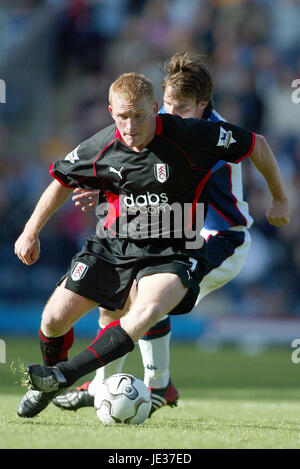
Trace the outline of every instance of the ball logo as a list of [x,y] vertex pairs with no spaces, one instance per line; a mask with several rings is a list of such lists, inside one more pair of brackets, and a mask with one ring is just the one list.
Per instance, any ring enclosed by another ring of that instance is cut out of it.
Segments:
[[155,177],[160,183],[164,183],[169,177],[169,168],[167,164],[155,164],[154,167],[154,173]]
[[72,270],[71,274],[71,278],[73,281],[77,281],[83,278],[85,275],[89,267],[85,264],[81,262],[76,262]]
[[132,400],[136,399],[138,397],[138,393],[136,389],[132,386],[126,385],[123,391],[125,396]]

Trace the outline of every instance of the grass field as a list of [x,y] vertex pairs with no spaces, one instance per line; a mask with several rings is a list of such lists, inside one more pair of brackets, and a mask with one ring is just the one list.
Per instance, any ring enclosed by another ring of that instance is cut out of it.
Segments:
[[[37,339],[5,338],[7,350],[6,364],[0,364],[0,449],[46,449],[50,448],[89,449],[164,449],[239,448],[243,449],[266,448],[300,448],[300,368],[291,362],[291,349],[271,349],[259,355],[243,355],[233,348],[224,348],[215,353],[206,354],[192,345],[173,343],[171,349],[171,369],[172,379],[180,391],[180,399],[178,409],[164,408],[158,411],[142,425],[136,427],[123,425],[112,427],[106,427],[97,420],[94,409],[80,409],[75,413],[62,411],[51,404],[46,410],[33,419],[21,419],[16,414],[16,409],[25,390],[16,382],[18,378],[10,372],[10,363],[20,360],[25,363],[40,362],[38,343]],[[137,348],[127,359],[125,371],[142,376],[141,359]],[[72,350],[72,354],[82,349],[86,342],[77,341]]]

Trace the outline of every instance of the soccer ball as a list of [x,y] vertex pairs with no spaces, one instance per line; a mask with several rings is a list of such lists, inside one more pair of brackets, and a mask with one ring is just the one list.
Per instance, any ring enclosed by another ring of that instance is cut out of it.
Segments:
[[143,382],[138,378],[129,374],[120,373],[112,375],[108,378],[97,388],[94,400],[94,405],[98,417],[103,424],[116,424],[120,423],[129,424],[141,424],[149,415],[151,407],[151,399],[149,390]]

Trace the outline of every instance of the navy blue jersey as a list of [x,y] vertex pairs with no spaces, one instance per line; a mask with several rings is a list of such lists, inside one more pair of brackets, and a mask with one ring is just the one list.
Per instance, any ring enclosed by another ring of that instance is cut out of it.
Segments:
[[[227,230],[231,227],[236,226],[243,226],[250,228],[253,222],[253,220],[249,213],[248,203],[243,198],[243,193],[242,170],[241,164],[236,165],[225,161],[220,161],[214,166],[210,179],[210,188],[208,209],[205,221],[205,228],[209,230],[215,230],[220,231]],[[226,121],[214,109],[208,119],[214,122]]]
[[123,143],[115,124],[107,127],[82,143],[63,160],[56,161],[50,168],[50,173],[64,185],[74,187],[101,189],[100,201],[105,203],[107,210],[95,210],[105,230],[112,231],[117,235],[130,238],[130,234],[119,231],[123,215],[132,222],[136,219],[140,220],[143,213],[147,219],[141,229],[144,237],[176,236],[174,223],[165,227],[163,220],[151,216],[164,213],[177,204],[184,212],[186,203],[188,205],[192,222],[196,212],[196,206],[200,203],[208,210],[208,197],[207,182],[215,165],[221,160],[237,164],[251,152],[254,144],[254,134],[247,130],[226,122],[214,122],[201,119],[185,119],[167,114],[162,114],[156,118],[156,133],[150,143],[141,152],[135,152]]
[[[222,231],[227,230],[234,226],[243,226],[250,228],[253,222],[252,216],[250,216],[247,202],[243,200],[243,192],[242,171],[241,164],[233,164],[225,160],[221,160],[213,167],[209,182],[209,201],[205,221],[205,229],[209,230]],[[213,122],[227,121],[214,109],[211,114],[206,119]],[[162,107],[159,113],[165,113],[164,107]]]

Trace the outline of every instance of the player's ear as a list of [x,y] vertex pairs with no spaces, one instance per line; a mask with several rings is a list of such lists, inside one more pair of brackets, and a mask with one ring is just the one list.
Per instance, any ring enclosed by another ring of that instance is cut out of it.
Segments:
[[111,105],[108,106],[109,112],[114,120],[115,120],[113,112],[112,107]]
[[207,105],[208,105],[208,101],[200,101],[198,105],[198,111],[202,113],[203,113]]
[[155,117],[158,113],[159,107],[158,102],[155,101],[153,105],[153,110]]

